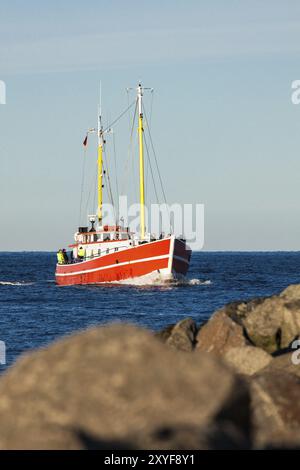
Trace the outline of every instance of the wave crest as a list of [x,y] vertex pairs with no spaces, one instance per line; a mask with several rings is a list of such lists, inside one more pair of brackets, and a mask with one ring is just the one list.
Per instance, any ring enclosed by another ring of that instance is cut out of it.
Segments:
[[117,281],[111,282],[114,284],[118,284],[136,286],[160,286],[164,287],[183,286],[210,285],[212,281],[208,280],[194,279],[185,278],[175,279],[164,278],[160,276],[156,273],[150,273],[144,276]]
[[34,284],[31,282],[16,281],[0,281],[0,286],[26,286]]

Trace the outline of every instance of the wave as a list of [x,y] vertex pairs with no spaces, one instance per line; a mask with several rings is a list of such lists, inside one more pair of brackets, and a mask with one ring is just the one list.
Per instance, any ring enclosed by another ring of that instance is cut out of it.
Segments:
[[210,285],[212,283],[211,280],[207,280],[193,279],[188,279],[186,280],[188,285]]
[[0,281],[0,287],[1,285],[4,286],[8,285],[11,286],[26,286],[31,285],[34,283],[32,282],[15,281]]
[[156,273],[150,273],[146,275],[135,278],[131,278],[123,280],[118,281],[114,281],[110,284],[118,284],[136,286],[160,286],[164,287],[183,286],[210,285],[212,281],[208,280],[194,279],[185,278],[173,279],[168,278],[164,278]]

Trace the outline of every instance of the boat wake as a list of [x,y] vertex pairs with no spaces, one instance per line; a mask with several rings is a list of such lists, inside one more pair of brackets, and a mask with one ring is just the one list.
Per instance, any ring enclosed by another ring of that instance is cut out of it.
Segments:
[[186,278],[172,279],[164,278],[156,273],[152,273],[136,278],[131,278],[123,280],[111,282],[114,284],[128,285],[135,286],[163,286],[161,287],[186,286],[207,285],[211,284],[211,280],[192,279]]
[[14,281],[0,281],[0,286],[26,286],[31,285],[34,283],[32,282]]

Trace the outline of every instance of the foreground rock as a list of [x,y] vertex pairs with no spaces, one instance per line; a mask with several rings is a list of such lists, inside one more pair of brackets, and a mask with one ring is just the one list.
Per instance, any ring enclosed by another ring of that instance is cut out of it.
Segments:
[[256,448],[300,448],[300,404],[299,400],[300,392],[300,378],[283,370],[275,369],[267,369],[254,376],[251,382],[252,408],[254,428],[254,444]]
[[300,350],[290,353],[288,352],[280,355],[273,358],[271,362],[268,365],[265,370],[282,370],[291,374],[293,374],[300,378]]
[[287,287],[280,295],[243,302],[234,302],[217,311],[200,329],[192,318],[186,318],[154,334],[131,326],[118,325],[96,328],[60,341],[46,349],[37,351],[19,360],[0,380],[0,449],[189,449],[300,448],[300,351],[292,351],[291,346],[300,333],[300,285]]
[[[7,449],[102,449],[152,449],[249,448],[251,432],[249,391],[246,383],[219,361],[203,353],[191,355],[175,351],[161,343],[149,333],[131,326],[114,325],[108,327],[96,328],[81,334],[62,340],[46,349],[37,351],[23,358],[0,379],[0,449]],[[191,331],[186,323],[184,330]]]

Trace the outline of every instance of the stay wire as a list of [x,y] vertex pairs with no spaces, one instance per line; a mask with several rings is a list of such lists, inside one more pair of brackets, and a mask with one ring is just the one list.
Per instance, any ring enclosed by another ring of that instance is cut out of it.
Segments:
[[134,116],[133,117],[131,129],[130,138],[128,149],[128,154],[125,165],[124,172],[124,177],[122,187],[122,194],[124,194],[125,190],[128,185],[128,180],[129,166],[130,158],[132,155],[133,139],[134,125],[136,117],[138,101],[136,99],[135,104]]
[[86,157],[87,153],[87,149],[88,148],[84,147],[83,152],[83,156],[81,180],[80,202],[79,207],[79,221],[78,226],[80,226],[81,222],[82,213],[83,195],[84,189],[85,175]]
[[113,132],[113,149],[114,155],[115,173],[115,182],[116,186],[117,202],[116,206],[117,216],[117,221],[118,223],[119,213],[119,192],[118,177],[117,166],[116,147],[115,139],[115,135]]
[[115,124],[131,109],[136,102],[136,100],[134,100],[119,116],[106,127],[103,131],[104,132],[108,131],[111,127]]
[[159,203],[159,199],[157,189],[156,187],[154,175],[152,167],[151,162],[149,151],[146,138],[145,137],[147,136],[144,136],[144,141],[147,155],[148,165],[150,169],[151,176],[154,188],[155,195],[157,203],[158,205]]
[[166,205],[168,213],[170,228],[171,233],[173,232],[172,227],[170,211],[168,206],[163,184],[162,179],[159,168],[156,154],[152,138],[151,133],[148,122],[146,111],[144,105],[143,107],[143,112],[145,116],[145,120],[147,125],[147,128],[150,139],[151,146],[155,161],[157,171],[159,179],[163,197],[165,205]]

